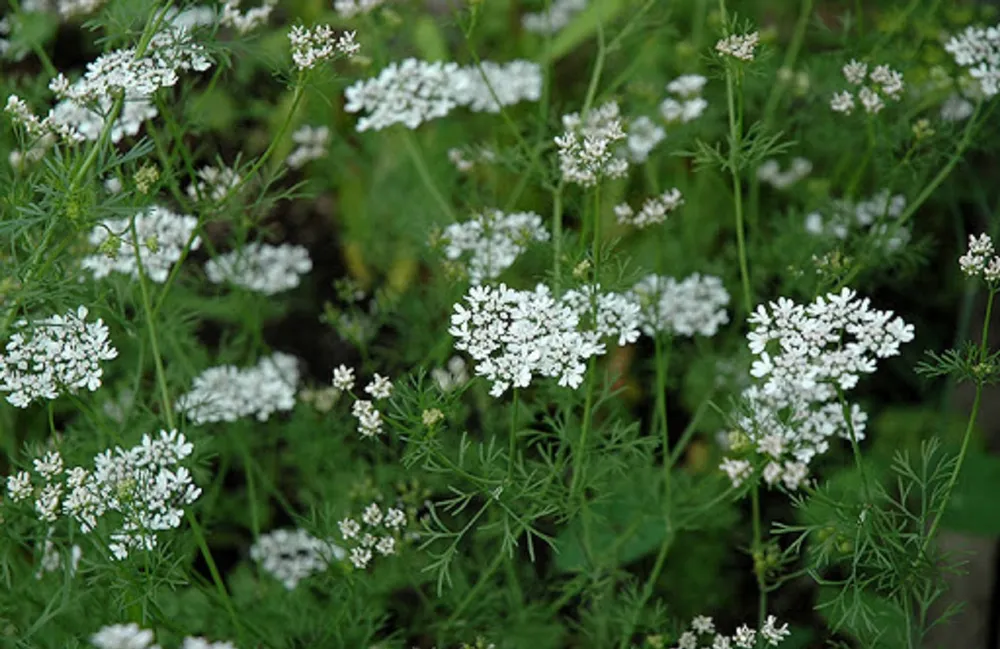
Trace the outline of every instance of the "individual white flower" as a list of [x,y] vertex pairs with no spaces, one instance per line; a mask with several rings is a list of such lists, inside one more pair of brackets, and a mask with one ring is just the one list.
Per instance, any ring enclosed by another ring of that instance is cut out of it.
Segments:
[[388,508],[383,521],[385,528],[392,530],[399,530],[406,526],[407,522],[405,513],[402,509],[394,508]]
[[359,399],[355,401],[352,407],[352,414],[358,421],[358,430],[362,437],[368,439],[372,439],[383,433],[383,422],[380,411],[376,409],[371,401]]
[[240,10],[242,0],[226,0],[222,8],[222,12],[219,21],[222,26],[231,27],[241,34],[245,34],[267,24],[271,14],[278,0],[264,0],[257,6],[252,7],[244,12]]
[[368,507],[366,507],[362,515],[362,521],[367,525],[372,527],[380,525],[382,523],[384,515],[377,503],[372,502]]
[[985,28],[977,26],[971,26],[951,38],[945,44],[945,50],[951,54],[956,64],[969,69],[969,73],[973,79],[977,80],[982,93],[987,98],[993,97],[1000,92],[1000,26]]
[[358,569],[366,569],[372,558],[372,554],[371,550],[365,547],[354,547],[350,553],[350,562]]
[[588,0],[551,0],[546,11],[524,14],[521,19],[522,27],[527,31],[542,34],[553,34],[565,28],[575,16],[584,10],[588,4]]
[[275,412],[292,410],[295,405],[295,396],[300,377],[298,359],[288,354],[277,352],[260,360],[256,366],[241,370],[231,366],[222,366],[207,369],[194,379],[191,390],[177,399],[176,408],[196,424],[226,421],[231,422],[243,417],[254,416],[260,421],[265,421]]
[[289,33],[289,41],[291,46],[293,63],[300,70],[307,70],[312,69],[322,62],[333,60],[341,56],[352,57],[360,51],[360,45],[355,41],[356,31],[343,31],[338,34],[332,25],[324,24],[308,29],[299,25],[293,26]]
[[661,115],[666,122],[670,123],[677,122],[686,123],[694,120],[701,116],[708,107],[707,101],[700,97],[681,101],[671,98],[667,98],[661,103],[659,108]]
[[24,408],[37,399],[54,399],[64,392],[74,393],[84,388],[92,392],[100,387],[103,374],[102,361],[114,359],[119,353],[110,343],[108,329],[101,319],[91,323],[85,322],[89,311],[81,305],[77,310],[31,322],[20,320],[13,325],[14,332],[0,357],[0,392],[8,392],[7,401],[17,407]]
[[342,536],[345,540],[355,539],[359,535],[361,528],[358,522],[352,519],[348,518],[338,522],[338,526]]
[[505,270],[510,267],[531,242],[540,242],[549,240],[549,234],[543,224],[541,216],[532,212],[505,213],[498,210],[487,210],[462,223],[453,223],[446,227],[441,236],[445,257],[452,261],[465,260],[470,281],[475,284],[496,279]]
[[[133,218],[107,219],[91,231],[88,242],[97,252],[82,259],[81,266],[92,273],[95,279],[104,278],[115,272],[139,278],[139,262],[145,276],[158,284],[166,281],[174,264],[179,261],[186,246],[190,243],[189,250],[200,248],[201,239],[197,236],[192,237],[199,221],[193,216],[177,214],[161,206],[154,206],[137,213]],[[120,238],[124,240],[114,249],[107,249],[108,245]],[[134,237],[132,226],[134,221]]]
[[628,172],[628,161],[617,153],[617,144],[626,137],[620,117],[620,110],[617,103],[609,102],[593,110],[584,117],[575,112],[562,117],[564,133],[554,139],[558,149],[562,176],[564,181],[591,188],[604,178],[620,178]]
[[396,539],[391,536],[385,536],[380,538],[375,546],[377,552],[384,556],[395,554]]
[[715,629],[714,623],[712,618],[707,616],[697,616],[691,620],[690,628],[697,633],[706,634],[714,633]]
[[372,396],[373,399],[386,399],[391,396],[393,387],[392,382],[387,378],[375,373],[372,380],[364,389],[365,392]]
[[829,105],[833,111],[849,115],[853,112],[855,105],[854,97],[850,91],[843,91],[834,94]]
[[667,84],[666,89],[671,93],[681,98],[688,98],[700,96],[707,81],[707,78],[698,74],[684,74],[674,79]]
[[868,65],[853,59],[847,64],[842,68],[843,75],[848,82],[854,85],[860,85],[864,83],[868,74]]
[[805,158],[795,157],[791,161],[788,169],[783,171],[778,161],[774,159],[769,159],[760,164],[757,170],[757,178],[762,182],[770,185],[779,190],[786,190],[810,174],[812,170],[812,163]]
[[385,0],[334,0],[334,10],[341,18],[350,19],[360,15],[370,13],[377,8],[384,4]]
[[697,335],[714,336],[720,327],[730,321],[726,309],[731,297],[724,287],[720,278],[696,273],[678,282],[674,278],[655,275],[646,276],[633,287],[632,292],[641,310],[640,325],[644,334],[652,337],[661,332],[688,337]]
[[16,474],[12,475],[7,478],[6,483],[8,497],[15,502],[20,502],[29,498],[33,495],[33,488],[31,482],[31,477],[29,473],[25,471],[20,471]]
[[666,136],[666,132],[662,127],[658,126],[649,118],[645,116],[639,116],[628,123],[626,143],[631,161],[637,163],[646,162],[650,153]]
[[325,571],[334,560],[343,560],[346,555],[345,550],[331,542],[315,538],[303,529],[278,529],[269,533],[261,535],[250,549],[250,557],[264,571],[279,581],[289,590],[295,589],[299,582],[312,575]]
[[657,224],[663,223],[667,217],[668,213],[672,212],[685,203],[679,189],[673,188],[658,196],[647,198],[638,214],[626,203],[619,204],[613,209],[620,224],[632,226],[641,229]]
[[47,482],[51,481],[63,472],[64,466],[61,454],[57,451],[49,451],[41,458],[37,458],[33,461],[33,465],[36,472]]
[[286,164],[292,168],[300,168],[308,162],[325,157],[327,153],[327,146],[329,139],[329,129],[325,126],[313,127],[306,125],[301,127],[293,133],[292,140],[297,146],[286,159]]
[[332,383],[335,388],[342,391],[349,391],[353,389],[355,381],[354,370],[342,364],[333,370],[333,378]]
[[736,634],[733,639],[735,646],[741,649],[754,649],[756,642],[756,631],[744,625],[737,629]]
[[272,295],[296,288],[300,283],[301,277],[312,270],[312,262],[305,247],[288,244],[282,244],[278,246],[257,242],[251,242],[239,249],[209,260],[205,265],[205,270],[209,280],[217,284],[229,282],[246,289],[266,295]]
[[867,86],[861,88],[858,94],[858,98],[868,114],[876,114],[884,108],[885,104],[881,97],[873,90]]
[[718,41],[715,47],[716,51],[723,55],[732,57],[745,62],[752,61],[755,57],[755,49],[759,42],[759,32],[754,31],[743,35],[733,34]]
[[447,393],[459,388],[469,381],[466,363],[460,356],[453,356],[448,361],[445,368],[434,368],[431,372],[431,376],[441,391]]

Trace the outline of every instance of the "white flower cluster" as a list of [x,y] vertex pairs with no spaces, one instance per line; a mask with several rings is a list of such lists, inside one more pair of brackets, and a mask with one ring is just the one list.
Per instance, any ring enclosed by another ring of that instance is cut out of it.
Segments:
[[128,450],[118,447],[95,456],[93,470],[75,466],[64,471],[63,459],[56,450],[33,462],[34,473],[40,478],[36,486],[31,473],[23,471],[7,478],[8,496],[14,503],[35,497],[35,510],[40,520],[53,524],[62,514],[75,521],[84,534],[95,530],[99,520],[111,512],[118,513],[116,529],[111,533],[109,549],[116,560],[126,559],[132,550],[154,550],[157,546],[157,532],[178,528],[184,513],[183,507],[195,503],[202,490],[195,485],[188,470],[179,463],[193,453],[193,445],[175,430],[161,431],[157,439],[145,434],[140,444]]
[[[875,373],[878,360],[898,355],[900,345],[913,339],[913,328],[891,312],[872,309],[867,298],[859,299],[854,291],[846,288],[839,293],[819,297],[810,304],[802,305],[785,298],[758,308],[747,320],[753,329],[747,335],[751,352],[757,356],[750,372],[760,383],[745,390],[746,411],[737,416],[736,425],[765,460],[764,479],[771,486],[781,479],[789,489],[796,489],[806,477],[806,466],[814,456],[827,450],[829,437],[862,439],[867,418],[856,404],[849,407],[851,421],[847,422],[840,398],[843,392],[853,389],[862,375]],[[728,460],[722,467],[738,485],[748,474],[750,466],[746,460]]]
[[724,287],[721,278],[695,273],[678,282],[672,277],[649,275],[638,282],[632,289],[633,300],[640,306],[640,326],[645,335],[653,337],[659,333],[689,337],[697,335],[713,337],[720,327],[730,322],[726,309],[730,301],[730,295]]
[[809,213],[805,219],[804,227],[807,232],[816,236],[826,236],[846,240],[853,230],[859,229],[863,230],[887,251],[896,251],[909,241],[910,231],[891,222],[902,214],[906,206],[906,198],[902,195],[892,195],[888,189],[883,189],[866,200],[855,203],[848,200],[833,200],[828,216],[818,211]]
[[[518,291],[501,284],[497,287],[473,286],[462,302],[454,305],[449,332],[456,338],[455,348],[469,353],[476,362],[475,373],[492,381],[491,396],[499,397],[510,387],[527,387],[535,375],[558,379],[559,385],[577,389],[582,382],[587,360],[606,351],[602,338],[616,335],[620,344],[634,341],[638,333],[638,305],[632,304],[623,296],[613,293],[601,294],[598,287],[569,292],[563,299],[555,298],[548,287],[540,284],[534,291]],[[592,312],[596,301],[597,315]]]
[[532,212],[505,213],[499,210],[487,210],[462,223],[454,223],[446,227],[442,235],[445,257],[453,262],[464,258],[471,283],[478,284],[496,279],[505,270],[511,266],[532,241],[545,242],[550,237],[539,215]]
[[666,220],[668,213],[672,212],[685,203],[679,189],[673,188],[665,192],[659,196],[647,198],[639,212],[635,213],[634,209],[627,203],[621,203],[613,208],[619,224],[628,225],[641,229],[654,225],[662,223]]
[[[102,628],[90,638],[91,644],[98,649],[160,649],[159,645],[154,644],[154,634],[152,630],[143,629],[134,623],[109,625]],[[193,637],[189,636],[184,639],[179,649],[236,649],[235,645],[227,641],[211,642],[201,637]]]
[[480,145],[480,146],[461,148],[450,148],[447,154],[450,161],[460,173],[469,173],[478,164],[487,164],[495,162],[497,158],[496,152],[487,146]]
[[984,233],[977,238],[973,235],[969,235],[969,244],[967,252],[959,260],[960,268],[967,276],[974,277],[981,276],[990,284],[1000,281],[1000,256],[994,255],[994,245],[990,236]]
[[543,34],[553,34],[565,28],[575,16],[584,10],[588,4],[588,0],[551,0],[546,11],[534,13],[527,13],[522,16],[522,26],[526,31]]
[[431,370],[431,377],[435,382],[440,390],[445,393],[451,392],[466,384],[469,380],[469,376],[467,370],[467,366],[463,358],[459,356],[453,356],[449,360],[444,368],[435,368]]
[[635,163],[642,163],[646,161],[651,151],[666,138],[666,133],[664,129],[656,124],[648,116],[640,116],[631,120],[627,126],[627,137],[626,144],[631,161]]
[[369,13],[384,4],[386,0],[334,0],[334,10],[341,18],[350,19],[360,15]]
[[995,96],[1000,90],[1000,25],[986,28],[975,26],[967,27],[963,32],[950,38],[944,47],[952,56],[957,65],[968,68],[971,76],[979,82],[982,93],[987,98]]
[[286,159],[286,164],[292,168],[300,168],[308,162],[326,156],[330,133],[328,127],[324,126],[314,127],[304,125],[293,133],[292,140],[297,146]]
[[267,24],[271,14],[278,0],[263,0],[260,5],[251,8],[244,12],[240,11],[241,0],[225,0],[219,22],[221,26],[234,28],[239,34],[245,34]]
[[377,503],[372,502],[364,511],[361,517],[361,523],[352,518],[345,518],[338,523],[343,539],[353,544],[349,554],[349,559],[356,568],[365,570],[376,554],[386,556],[395,554],[399,538],[407,523],[407,517],[402,509],[388,508],[384,513]]
[[760,164],[757,170],[757,177],[760,182],[767,184],[778,190],[785,190],[799,182],[811,173],[813,166],[809,160],[801,157],[796,157],[791,160],[789,167],[783,171],[778,161],[774,159],[769,159]]
[[218,167],[214,166],[204,166],[197,173],[197,181],[187,186],[187,194],[193,200],[209,200],[216,202],[222,201],[234,190],[239,186],[242,180],[235,170],[227,166],[223,165]]
[[35,575],[36,579],[40,580],[45,573],[60,572],[66,571],[71,578],[76,574],[82,554],[82,550],[79,545],[74,544],[68,550],[64,559],[63,554],[51,539],[52,529],[51,527],[45,540],[39,568]]
[[266,295],[271,295],[290,290],[300,285],[301,277],[312,270],[312,262],[305,247],[289,244],[283,244],[276,246],[256,242],[252,242],[239,249],[209,260],[205,265],[205,270],[209,280],[217,284],[229,282],[246,289]]
[[743,35],[733,34],[718,41],[715,46],[716,51],[725,56],[729,56],[745,62],[752,61],[755,57],[755,50],[759,42],[759,32],[754,31]]
[[380,130],[399,123],[413,130],[423,123],[446,115],[454,108],[464,106],[476,112],[499,112],[501,107],[515,104],[521,101],[537,101],[541,94],[542,77],[540,66],[533,62],[518,60],[503,64],[485,61],[478,66],[462,67],[453,62],[428,62],[409,58],[399,62],[393,62],[376,77],[356,82],[345,90],[346,110],[353,113],[363,112],[368,113],[358,120],[357,131]]
[[667,84],[666,89],[673,97],[667,97],[660,105],[659,110],[664,120],[669,123],[681,122],[686,123],[694,120],[701,116],[708,107],[708,103],[701,95],[707,80],[704,76],[695,74],[686,74],[672,80]]
[[953,93],[941,104],[939,112],[940,117],[943,121],[952,122],[957,122],[966,120],[974,113],[974,106],[968,99],[957,93]]
[[25,408],[36,399],[55,399],[64,392],[74,393],[82,387],[92,392],[101,386],[102,372],[101,361],[115,359],[119,353],[110,343],[108,329],[101,318],[91,323],[85,322],[89,311],[81,305],[77,310],[31,322],[20,320],[13,325],[14,332],[0,357],[0,392],[8,392],[7,401],[16,407]]
[[[901,99],[904,86],[902,74],[893,70],[886,65],[875,66],[869,75],[867,64],[852,59],[842,70],[844,77],[850,84],[861,87],[858,91],[857,97],[868,114],[876,114],[884,108],[885,104],[883,96],[897,102]],[[855,107],[855,96],[849,89],[834,94],[830,104],[832,111],[848,114],[852,113]],[[868,79],[875,85],[864,85]]]
[[363,389],[372,399],[357,399],[352,407],[352,415],[358,419],[359,425],[359,432],[363,438],[371,439],[381,434],[383,430],[383,422],[380,411],[375,408],[374,401],[383,400],[391,396],[393,385],[389,379],[376,373],[371,382]]
[[[89,236],[89,243],[98,250],[95,254],[84,257],[80,266],[90,271],[95,279],[104,278],[115,272],[139,277],[139,262],[146,276],[156,283],[165,282],[174,263],[178,262],[186,245],[191,241],[191,251],[200,247],[200,237],[191,238],[199,220],[192,216],[177,214],[164,207],[152,206],[134,216],[135,235],[133,239],[130,218],[106,220],[92,230]],[[135,257],[138,248],[140,263]],[[119,241],[120,236],[126,241]]]
[[731,637],[717,632],[712,618],[707,616],[697,616],[691,621],[690,628],[681,634],[677,644],[673,649],[754,649],[765,646],[778,647],[790,634],[787,623],[779,626],[777,620],[773,615],[769,615],[759,631],[746,625],[741,625]]
[[312,69],[322,62],[333,60],[339,56],[355,56],[360,50],[360,45],[355,41],[356,31],[343,31],[338,35],[332,25],[324,24],[308,29],[299,25],[293,26],[289,33],[289,41],[291,46],[293,62],[299,70],[307,70]]
[[231,422],[243,417],[254,416],[259,421],[267,421],[273,412],[286,411],[294,409],[296,392],[300,379],[298,360],[292,355],[277,352],[262,359],[255,366],[242,370],[230,365],[219,366],[207,369],[194,379],[191,390],[176,401],[176,409],[183,413],[195,424],[201,424],[225,421]]
[[564,181],[591,187],[595,185],[603,178],[621,178],[628,172],[628,161],[619,155],[616,149],[618,143],[626,138],[621,119],[619,105],[614,101],[593,109],[582,119],[578,112],[562,116],[564,133],[554,139],[559,150],[560,168]]
[[334,560],[343,560],[346,556],[345,550],[334,544],[314,537],[302,529],[279,529],[260,536],[250,549],[250,558],[259,565],[261,569],[279,581],[289,590],[294,590],[300,581],[312,575],[325,571]]

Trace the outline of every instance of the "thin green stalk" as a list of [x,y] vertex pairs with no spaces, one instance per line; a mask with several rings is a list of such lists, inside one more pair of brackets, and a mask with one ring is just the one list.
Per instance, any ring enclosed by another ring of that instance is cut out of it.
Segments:
[[244,472],[247,483],[250,516],[251,522],[251,530],[256,541],[260,534],[260,524],[259,515],[257,511],[257,500],[255,483],[253,473],[253,461],[249,446],[239,430],[233,434],[237,438],[237,444],[243,457]]
[[511,409],[510,421],[509,440],[508,459],[507,482],[512,481],[516,453],[517,431],[517,414],[519,399],[519,389],[515,387],[513,390],[513,401]]
[[452,221],[458,220],[451,206],[437,187],[421,152],[412,133],[407,129],[403,134],[403,139],[412,161],[420,177],[426,188],[433,198],[438,204],[444,214]]
[[[740,176],[738,159],[742,140],[742,111],[737,111],[735,95],[736,91],[732,65],[727,62],[726,67],[726,77],[727,109],[730,135],[729,152],[729,166],[731,174],[733,193],[739,261],[744,308],[748,314],[752,311],[753,301],[748,267],[743,208],[742,187]],[[724,0],[720,0],[723,15],[725,15]]]
[[762,627],[766,618],[768,593],[766,582],[764,557],[762,537],[762,530],[761,513],[758,482],[754,482],[751,491],[753,542],[752,551],[754,566],[754,570],[759,592],[758,627]]
[[587,376],[587,383],[583,417],[578,447],[574,452],[573,471],[570,487],[571,499],[576,500],[577,488],[583,468],[583,462],[591,421],[591,412],[593,408],[594,386],[594,375],[596,371],[593,357],[588,361]]
[[561,268],[562,246],[563,216],[562,193],[564,185],[562,181],[553,191],[553,268],[555,288],[557,292],[561,289]]
[[606,50],[602,23],[598,22],[597,28],[598,38],[598,50],[588,86],[587,92],[582,110],[581,115],[585,117],[592,106],[596,96],[597,90],[605,62]]

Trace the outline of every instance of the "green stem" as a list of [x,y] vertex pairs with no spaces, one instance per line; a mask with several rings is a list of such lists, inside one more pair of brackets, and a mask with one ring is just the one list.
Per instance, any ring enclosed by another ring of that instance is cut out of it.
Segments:
[[511,409],[509,437],[508,462],[507,479],[508,484],[512,480],[514,468],[516,452],[517,432],[517,414],[519,399],[519,389],[515,387],[513,390],[513,401]]
[[562,199],[563,183],[561,182],[553,191],[553,266],[555,289],[557,293],[561,288],[561,267],[562,245],[563,219],[563,210]]
[[409,155],[424,185],[433,198],[438,204],[444,214],[453,222],[457,220],[456,216],[451,206],[437,187],[429,170],[427,164],[413,135],[409,130],[405,130],[403,139]]
[[[742,136],[742,111],[737,110],[732,64],[727,62],[726,71],[727,108],[730,134],[729,151],[729,166],[731,174],[733,193],[739,261],[744,307],[746,314],[752,313],[753,301],[748,266],[746,244],[745,240],[742,189],[739,171],[739,152],[741,148]],[[725,15],[724,0],[719,0],[723,7],[723,15]]]
[[765,620],[767,608],[767,593],[764,557],[762,537],[762,528],[759,492],[759,484],[756,480],[751,490],[753,541],[752,551],[754,566],[754,570],[759,592],[758,627],[762,627]]

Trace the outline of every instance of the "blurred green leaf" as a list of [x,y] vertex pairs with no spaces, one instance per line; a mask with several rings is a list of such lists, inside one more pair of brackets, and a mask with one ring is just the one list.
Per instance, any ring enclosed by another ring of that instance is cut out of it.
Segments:
[[997,502],[997,495],[1000,491],[1000,457],[991,456],[980,452],[970,452],[965,461],[948,505],[942,517],[942,525],[947,529],[960,532],[990,536],[1000,535],[1000,506]]

